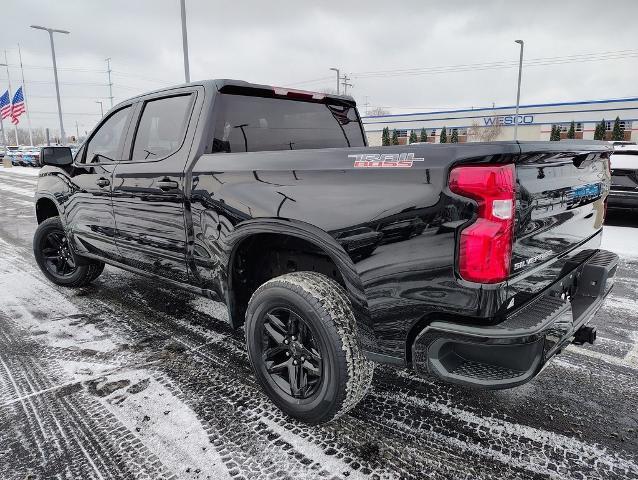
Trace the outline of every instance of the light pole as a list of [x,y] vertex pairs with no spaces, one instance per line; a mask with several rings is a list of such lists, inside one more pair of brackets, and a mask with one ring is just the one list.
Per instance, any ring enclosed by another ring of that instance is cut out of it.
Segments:
[[341,79],[340,74],[340,70],[337,68],[330,68],[331,71],[335,71],[337,75],[337,93],[339,96],[340,92],[340,81]]
[[101,113],[102,118],[104,116],[103,111],[103,102],[101,101],[96,101],[94,102],[100,105]]
[[189,61],[188,52],[187,31],[186,24],[186,17],[185,0],[180,0],[181,12],[182,39],[183,41],[183,58],[184,62],[185,82],[190,83]]
[[342,85],[344,86],[344,96],[345,94],[346,96],[348,87],[352,87],[354,85],[350,83],[349,82],[350,78],[346,75],[345,75],[342,77],[343,81]]
[[56,61],[54,44],[53,37],[53,33],[58,33],[69,34],[69,31],[49,28],[35,25],[31,25],[31,28],[47,31],[49,33],[52,58],[56,91],[58,110],[60,129],[61,139],[61,143],[64,144],[66,143],[66,137],[63,124],[62,112],[61,105]]
[[[9,99],[10,102],[13,102],[10,79],[9,68],[7,58],[6,50],[4,51],[5,63],[0,63],[0,66],[5,66],[6,68],[8,85]],[[18,146],[19,145],[18,136],[17,126],[14,122],[14,130],[16,142],[16,146]]]
[[515,43],[518,43],[520,46],[520,54],[518,76],[517,96],[516,101],[516,112],[514,130],[514,140],[517,140],[517,132],[519,116],[520,94],[521,85],[522,67],[523,60],[524,40],[515,40]]
[[112,88],[113,84],[111,80],[111,67],[110,63],[111,59],[110,57],[104,60],[107,62],[107,65],[108,80],[109,92],[110,106],[112,109],[113,105],[113,99]]

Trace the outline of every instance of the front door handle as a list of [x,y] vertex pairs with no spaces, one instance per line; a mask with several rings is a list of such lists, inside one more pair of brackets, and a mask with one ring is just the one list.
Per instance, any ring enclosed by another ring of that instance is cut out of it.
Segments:
[[160,181],[159,182],[158,180],[157,185],[160,189],[164,191],[177,189],[179,185],[178,186],[178,182],[166,179]]
[[110,185],[110,181],[108,179],[104,178],[100,178],[96,181],[96,185],[97,185],[100,187],[105,187]]

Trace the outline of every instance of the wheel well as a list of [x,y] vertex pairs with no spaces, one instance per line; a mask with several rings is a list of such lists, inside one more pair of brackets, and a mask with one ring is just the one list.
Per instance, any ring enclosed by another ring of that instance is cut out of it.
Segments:
[[49,218],[54,217],[59,215],[58,209],[53,201],[47,198],[42,198],[37,201],[36,206],[36,215],[38,224]]
[[232,260],[230,289],[229,293],[230,309],[232,317],[231,322],[234,327],[238,327],[244,323],[245,312],[251,296],[258,287],[267,281],[278,276],[295,271],[312,271],[324,274],[345,286],[342,276],[336,264],[320,247],[308,241],[293,236],[281,234],[256,234],[242,241],[235,251]]

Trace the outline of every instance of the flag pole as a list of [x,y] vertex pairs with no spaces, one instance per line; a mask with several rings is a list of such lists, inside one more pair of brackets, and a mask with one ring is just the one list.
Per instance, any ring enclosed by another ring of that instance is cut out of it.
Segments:
[[18,49],[20,65],[22,77],[22,88],[23,98],[25,103],[27,118],[29,132],[29,136],[30,146],[33,146],[32,127],[31,129],[30,115],[26,92],[26,87],[24,75],[24,71],[22,62],[20,45],[18,43]]
[[[4,129],[2,118],[1,114],[0,117],[0,130],[2,134],[3,145],[6,147],[7,143],[7,139],[6,132]],[[5,155],[6,153],[6,148],[5,150]]]
[[[9,69],[6,50],[4,50],[5,62],[5,64],[7,72],[7,78],[9,95],[9,99],[12,104],[13,99],[11,89],[11,87]],[[17,126],[18,125],[14,124],[14,130],[16,141],[16,146],[19,146],[18,135]]]

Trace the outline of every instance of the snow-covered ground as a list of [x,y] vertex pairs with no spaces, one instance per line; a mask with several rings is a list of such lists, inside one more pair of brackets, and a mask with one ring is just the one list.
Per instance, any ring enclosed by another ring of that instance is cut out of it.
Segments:
[[603,238],[601,248],[614,252],[623,257],[638,257],[638,214],[636,217],[635,226],[623,226],[605,225],[603,231]]
[[7,168],[3,167],[0,162],[0,175],[4,174],[22,176],[37,177],[41,168],[27,167],[18,166],[14,166]]

